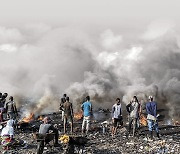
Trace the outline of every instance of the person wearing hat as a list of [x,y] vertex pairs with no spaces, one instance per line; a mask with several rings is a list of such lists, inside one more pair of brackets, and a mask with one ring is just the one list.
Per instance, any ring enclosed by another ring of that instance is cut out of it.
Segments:
[[153,127],[155,130],[158,138],[160,138],[159,135],[159,131],[157,119],[157,104],[154,100],[153,102],[153,97],[151,96],[149,96],[149,102],[146,103],[147,120],[148,124],[149,134],[151,141],[153,138]]
[[51,123],[50,124],[51,120],[49,117],[45,117],[43,120],[43,124],[41,124],[39,130],[39,134],[43,134],[44,135],[50,131],[51,129],[55,135],[55,145],[58,145],[58,138],[59,136],[58,131]]

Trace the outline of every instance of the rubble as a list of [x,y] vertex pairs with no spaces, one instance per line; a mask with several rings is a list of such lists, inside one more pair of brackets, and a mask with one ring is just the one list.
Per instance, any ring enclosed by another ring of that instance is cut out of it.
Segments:
[[[127,133],[127,127],[125,126],[118,129],[118,133],[113,138],[111,135],[111,123],[109,120],[103,121],[99,121],[95,120],[92,124],[92,131],[88,135],[83,137],[87,138],[87,143],[84,148],[83,151],[84,154],[127,154],[131,153],[132,154],[143,153],[141,154],[154,153],[160,154],[165,153],[171,153],[180,154],[180,126],[164,125],[160,124],[161,140],[155,137],[153,141],[149,141],[147,137],[147,131],[148,133],[147,127],[141,127],[136,137],[129,136]],[[38,120],[34,120],[36,121],[32,121],[27,125],[26,130],[17,128],[15,138],[23,140],[25,142],[23,146],[19,147],[9,150],[5,153],[14,154],[35,154],[36,152],[37,144],[36,140],[34,136],[34,129],[27,129],[27,127],[31,127],[35,125],[34,127],[38,127],[42,122]],[[45,147],[44,154],[60,154],[65,153],[65,146],[59,142],[61,146],[57,147],[49,148],[51,147]],[[61,119],[60,114],[54,114],[50,115],[53,120],[52,123],[56,125],[59,130],[60,136],[63,136],[63,125]],[[81,120],[74,122],[75,132],[74,136],[81,137]],[[75,146],[75,153],[78,153],[78,148],[79,147]],[[0,151],[3,152],[2,148],[0,146]]]

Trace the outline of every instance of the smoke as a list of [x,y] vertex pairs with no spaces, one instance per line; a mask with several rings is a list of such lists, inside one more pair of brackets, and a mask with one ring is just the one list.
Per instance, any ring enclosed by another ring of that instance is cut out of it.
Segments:
[[[28,102],[30,106],[28,109],[40,113],[57,110],[59,103],[59,99],[65,91],[73,103],[77,111],[83,100],[86,95],[90,95],[95,108],[100,107],[111,107],[117,97],[120,97],[125,104],[129,102],[133,95],[137,95],[139,99],[146,102],[149,95],[153,95],[158,104],[166,106],[170,109],[169,115],[172,117],[178,117],[180,94],[180,63],[178,62],[180,57],[179,40],[179,36],[174,26],[164,23],[162,24],[152,23],[143,34],[140,34],[133,39],[128,39],[120,34],[114,32],[110,29],[103,32],[97,32],[95,37],[88,31],[73,27],[53,27],[43,24],[33,24],[18,28],[8,28],[0,27],[0,41],[0,57],[1,65],[0,69],[1,73],[0,79],[1,83],[1,91],[17,96],[17,98],[33,98]],[[21,99],[18,103],[19,109],[26,102]],[[165,27],[163,30],[159,27]]]

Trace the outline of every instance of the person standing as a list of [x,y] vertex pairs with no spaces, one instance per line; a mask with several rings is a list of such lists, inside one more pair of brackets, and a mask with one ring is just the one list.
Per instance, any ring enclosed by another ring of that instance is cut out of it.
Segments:
[[4,107],[4,103],[2,101],[2,93],[0,91],[0,122],[3,122],[3,115]]
[[131,127],[133,124],[133,136],[134,136],[137,129],[137,125],[140,111],[140,104],[137,98],[137,96],[134,96],[132,100],[126,107],[127,111],[129,114],[129,135],[131,131]]
[[157,118],[157,104],[154,100],[153,102],[153,97],[151,96],[149,96],[149,102],[146,103],[147,120],[148,124],[149,134],[151,141],[153,138],[153,127],[155,130],[158,138],[160,138],[159,133],[158,123]]
[[64,118],[64,104],[66,101],[67,95],[65,94],[64,93],[62,99],[61,97],[60,107],[61,108],[59,108],[62,114],[62,119],[61,119],[63,122]]
[[86,129],[86,134],[89,132],[90,122],[91,117],[92,113],[92,105],[90,101],[90,96],[88,96],[87,95],[86,100],[81,106],[83,112],[83,116],[82,131],[82,135]]
[[64,105],[64,133],[66,133],[67,124],[69,121],[71,128],[71,133],[73,133],[73,108],[72,104],[69,100],[69,97],[67,97],[65,102]]
[[118,126],[120,123],[122,126],[123,122],[122,115],[122,110],[120,100],[120,98],[118,98],[117,97],[116,102],[112,107],[112,119],[113,123],[112,132],[112,136],[114,136],[116,134]]
[[4,93],[3,96],[1,92],[0,95],[0,121],[4,121],[3,115],[5,111],[4,106],[6,102],[6,98],[8,95],[8,93]]
[[9,97],[9,102],[5,103],[5,107],[4,105],[5,110],[7,113],[7,118],[12,119],[14,119],[15,121],[17,114],[18,116],[16,105],[12,96]]

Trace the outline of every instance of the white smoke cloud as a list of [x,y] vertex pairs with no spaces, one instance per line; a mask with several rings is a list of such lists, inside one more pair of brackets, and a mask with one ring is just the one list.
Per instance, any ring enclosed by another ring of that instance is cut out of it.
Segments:
[[[160,104],[165,104],[171,106],[170,113],[172,117],[177,115],[175,108],[179,108],[178,100],[180,100],[179,84],[180,82],[180,65],[179,60],[180,56],[179,39],[179,35],[173,32],[173,27],[169,26],[162,31],[158,33],[156,27],[151,26],[144,34],[144,38],[137,43],[131,42],[126,42],[127,46],[123,48],[122,44],[127,40],[122,40],[122,35],[118,34],[114,34],[112,30],[106,30],[103,34],[97,33],[100,38],[94,37],[87,32],[73,27],[53,27],[43,24],[34,24],[32,25],[14,29],[1,28],[1,34],[8,34],[0,37],[4,42],[0,47],[1,51],[9,50],[13,51],[10,47],[16,47],[15,52],[0,52],[0,60],[4,67],[0,67],[1,74],[0,78],[1,82],[1,90],[9,93],[13,95],[20,95],[24,97],[28,97],[33,98],[33,107],[38,108],[40,112],[45,112],[42,110],[53,107],[56,111],[58,102],[57,97],[62,97],[59,95],[66,91],[77,110],[85,95],[90,95],[92,99],[94,106],[99,107],[111,107],[117,97],[121,97],[124,103],[128,103],[132,96],[136,95],[141,99],[147,100],[147,95],[153,95]],[[2,48],[3,44],[10,44],[8,48]],[[9,36],[14,36],[13,40]]]
[[[178,62],[178,59],[180,55],[180,50],[178,44],[177,36],[173,32],[172,27],[169,27],[164,30],[159,33],[155,36],[149,36],[148,35],[149,39],[154,39],[155,41],[146,43],[143,42],[129,48],[121,49],[116,48],[112,48],[107,51],[103,51],[98,54],[98,56],[94,57],[96,64],[93,72],[85,72],[85,78],[83,82],[72,84],[66,92],[70,93],[73,97],[75,93],[77,99],[78,98],[83,97],[85,93],[91,95],[93,99],[91,100],[99,104],[95,106],[101,106],[103,102],[103,107],[111,107],[116,97],[122,97],[124,103],[128,103],[131,99],[133,95],[137,95],[140,100],[143,99],[146,103],[148,95],[153,95],[156,101],[160,104],[166,104],[166,106],[171,105],[170,113],[170,117],[177,116],[178,112],[174,109],[179,107],[178,101],[180,96],[179,90],[179,86],[180,76],[178,72],[180,71],[180,66]],[[149,34],[149,30],[143,35],[146,36]],[[169,31],[167,35],[166,31],[168,28]],[[174,76],[169,72],[174,73]],[[153,33],[153,26],[151,30]],[[157,31],[155,27],[155,34]],[[159,36],[164,36],[160,38]],[[172,30],[172,34],[170,31]]]
[[3,44],[1,45],[0,46],[0,51],[7,52],[16,52],[17,50],[17,49],[16,45],[12,44]]
[[121,35],[116,35],[112,32],[113,31],[109,29],[107,30],[102,34],[101,33],[102,44],[105,49],[109,50],[116,49],[120,44],[123,40]]

